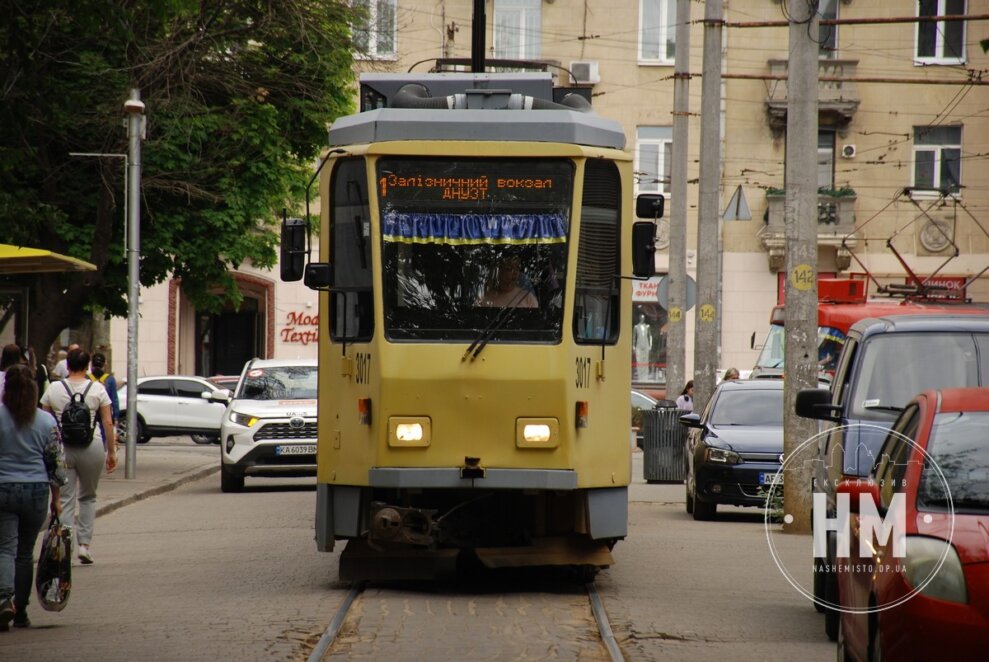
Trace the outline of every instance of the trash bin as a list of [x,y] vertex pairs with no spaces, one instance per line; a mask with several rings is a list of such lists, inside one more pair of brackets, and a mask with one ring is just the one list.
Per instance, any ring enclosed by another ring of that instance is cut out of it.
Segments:
[[686,412],[674,407],[658,407],[655,409],[642,412],[642,424],[644,432],[643,456],[643,476],[647,483],[681,483],[685,477],[685,466],[684,455],[687,432],[687,428],[679,423],[679,417]]

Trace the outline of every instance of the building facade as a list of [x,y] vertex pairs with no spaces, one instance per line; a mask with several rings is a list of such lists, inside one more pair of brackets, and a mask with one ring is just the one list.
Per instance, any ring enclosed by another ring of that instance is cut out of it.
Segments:
[[[879,5],[858,0],[819,0],[823,18],[864,21],[821,27],[811,36],[819,47],[818,210],[818,272],[823,275],[860,275],[869,280],[870,293],[909,282],[911,271],[977,302],[989,302],[989,90],[981,79],[989,60],[979,42],[989,38],[989,22],[980,20],[917,21],[918,14],[961,17],[988,13],[985,0],[890,0]],[[670,163],[674,148],[688,151],[687,271],[695,279],[698,251],[719,250],[722,264],[720,366],[752,367],[772,309],[783,297],[788,32],[786,0],[724,0],[720,101],[720,209],[724,210],[718,246],[697,246],[697,211],[704,3],[691,2],[689,137],[687,146],[672,145],[677,0],[489,0],[485,3],[487,58],[531,61],[554,75],[557,85],[588,89],[596,112],[621,122],[635,160],[638,192],[665,193],[669,211]],[[315,356],[315,294],[296,283],[280,283],[276,273],[244,267],[238,276],[246,304],[219,316],[201,315],[184,300],[177,281],[143,291],[140,351],[142,375],[166,372],[209,374],[230,372],[248,356]],[[369,23],[353,32],[363,52],[356,63],[358,72],[394,72],[466,69],[471,55],[472,0],[442,0],[427,4],[405,0],[356,0],[368,9]],[[667,353],[665,309],[653,297],[661,288],[659,278],[637,288],[632,324],[638,340],[633,358],[635,381],[663,383]],[[693,309],[687,313],[686,374],[693,371]],[[667,231],[661,233],[655,262],[661,274],[669,265]],[[113,342],[126,347],[126,322],[114,322]]]

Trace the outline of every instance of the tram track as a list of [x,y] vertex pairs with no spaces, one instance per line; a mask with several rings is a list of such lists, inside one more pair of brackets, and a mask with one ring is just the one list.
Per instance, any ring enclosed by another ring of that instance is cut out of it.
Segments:
[[309,662],[320,662],[337,658],[400,659],[512,658],[517,659],[542,659],[549,656],[567,659],[625,661],[594,582],[581,585],[540,581],[534,585],[510,581],[506,584],[474,586],[353,583],[308,658]]

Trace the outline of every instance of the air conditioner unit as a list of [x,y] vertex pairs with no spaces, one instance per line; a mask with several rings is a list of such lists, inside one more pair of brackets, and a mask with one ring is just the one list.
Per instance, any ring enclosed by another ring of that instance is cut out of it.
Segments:
[[575,84],[595,84],[600,82],[599,65],[598,61],[574,61],[570,63],[570,71],[574,80]]
[[856,146],[853,144],[847,144],[842,146],[841,151],[841,155],[843,158],[850,159],[856,157]]

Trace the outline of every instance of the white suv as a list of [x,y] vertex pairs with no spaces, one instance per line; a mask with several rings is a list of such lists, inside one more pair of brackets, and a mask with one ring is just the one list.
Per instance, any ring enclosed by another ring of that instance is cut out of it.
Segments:
[[237,492],[243,489],[246,476],[288,476],[315,475],[317,434],[316,413],[317,381],[317,363],[316,359],[276,360],[253,359],[246,364],[221,424],[221,488],[223,492]]

